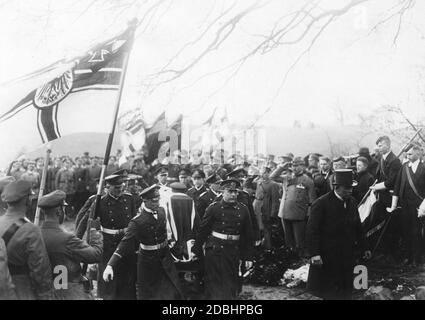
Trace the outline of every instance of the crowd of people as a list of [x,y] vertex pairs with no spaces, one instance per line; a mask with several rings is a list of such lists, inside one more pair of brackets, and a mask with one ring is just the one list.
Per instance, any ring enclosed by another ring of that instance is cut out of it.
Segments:
[[[377,251],[391,258],[393,263],[416,264],[422,261],[422,226],[420,218],[425,212],[421,205],[425,192],[425,167],[422,161],[423,150],[415,144],[404,150],[402,162],[392,151],[390,137],[381,136],[372,155],[367,148],[361,148],[356,156],[331,158],[314,152],[304,157],[296,157],[290,153],[280,156],[258,154],[251,158],[237,153],[230,156],[222,152],[217,156],[196,151],[192,152],[178,151],[163,160],[147,163],[143,152],[129,157],[121,164],[122,154],[109,157],[102,194],[96,198],[103,159],[85,154],[74,159],[66,156],[52,159],[48,165],[43,195],[38,196],[44,164],[43,158],[15,161],[0,181],[0,231],[7,249],[11,292],[5,296],[20,298],[92,299],[90,283],[86,277],[94,270],[96,275],[88,278],[97,281],[97,297],[104,299],[236,299],[241,289],[241,276],[255,264],[255,250],[263,250],[273,255],[275,249],[271,233],[278,225],[284,233],[285,245],[302,260],[311,263],[308,286],[311,291],[324,298],[351,298],[353,267],[360,259],[371,259],[374,237],[386,229],[382,243]],[[378,199],[368,218],[362,225],[357,208],[372,191]],[[56,288],[53,282],[56,265],[64,265],[71,274],[67,280],[73,286]],[[64,219],[75,225],[74,233],[68,233],[59,227]],[[37,206],[42,209],[41,228],[33,224]],[[381,221],[386,221],[389,225],[383,229]],[[80,264],[91,265],[88,271]]]

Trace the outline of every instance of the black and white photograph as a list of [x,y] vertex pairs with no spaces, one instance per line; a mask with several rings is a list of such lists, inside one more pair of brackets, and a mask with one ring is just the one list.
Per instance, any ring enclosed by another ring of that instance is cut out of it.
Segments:
[[196,318],[202,316],[264,316],[267,301],[302,300],[320,304],[321,300],[425,300],[425,19],[425,1],[415,0],[39,0],[0,0],[0,300],[156,300],[158,316]]

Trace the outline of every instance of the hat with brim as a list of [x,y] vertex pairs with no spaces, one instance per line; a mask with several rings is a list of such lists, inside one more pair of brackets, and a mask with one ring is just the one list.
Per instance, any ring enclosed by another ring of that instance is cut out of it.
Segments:
[[160,187],[156,184],[146,188],[140,193],[140,197],[144,200],[149,200],[157,198],[161,197],[160,196],[159,191],[158,191]]
[[105,178],[105,182],[110,185],[115,186],[117,186],[123,184],[124,181],[122,176],[121,175],[117,175],[113,174],[106,177]]
[[65,200],[66,198],[66,193],[60,190],[56,190],[39,198],[38,203],[38,207],[45,209],[55,208],[61,206],[68,206],[68,202],[67,204]]
[[351,187],[357,186],[358,183],[354,180],[353,179],[353,171],[349,169],[337,169],[339,170],[335,170],[334,180],[332,184],[337,186],[338,185],[342,186]]
[[223,190],[236,191],[240,191],[241,189],[241,185],[239,181],[235,179],[229,179],[222,181],[220,184],[221,189]]
[[221,183],[222,179],[218,174],[215,173],[211,175],[206,179],[206,183],[211,184],[217,184]]
[[164,175],[168,174],[168,168],[164,166],[161,166],[157,168],[154,172],[155,175]]
[[126,176],[130,173],[129,172],[127,169],[121,169],[119,170],[114,172],[110,175],[115,175]]
[[245,169],[243,168],[239,168],[235,169],[227,174],[227,176],[228,178],[237,177],[241,175],[242,174],[246,175],[247,173]]

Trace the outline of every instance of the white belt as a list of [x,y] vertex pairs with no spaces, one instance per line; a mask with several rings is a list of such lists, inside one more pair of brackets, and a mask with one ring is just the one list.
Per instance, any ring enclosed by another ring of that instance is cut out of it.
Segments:
[[115,235],[124,231],[126,230],[124,229],[119,229],[117,230],[105,228],[101,226],[101,231],[104,233],[112,235]]
[[229,235],[220,233],[213,231],[212,232],[212,236],[213,236],[220,239],[225,240],[239,240],[240,238],[240,236],[238,235]]
[[149,250],[147,251],[157,250],[161,249],[167,246],[168,242],[166,239],[163,243],[154,245],[147,245],[140,243],[140,248],[143,250]]

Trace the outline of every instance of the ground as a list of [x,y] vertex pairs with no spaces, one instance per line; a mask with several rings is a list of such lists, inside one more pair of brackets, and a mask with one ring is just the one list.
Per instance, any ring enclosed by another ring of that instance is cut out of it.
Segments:
[[[396,265],[387,262],[377,257],[367,266],[369,279],[368,283],[369,287],[374,286],[383,286],[391,290],[394,299],[400,299],[404,296],[414,295],[416,288],[425,285],[425,264],[415,267],[411,267]],[[288,288],[284,285],[280,286],[260,285],[248,282],[244,284],[240,297],[241,300],[305,300],[318,299],[307,292],[304,283],[294,288]],[[364,294],[365,290],[359,290],[354,292],[354,299],[359,300],[364,299]],[[66,221],[64,224],[65,229],[72,232],[74,228],[73,221]],[[300,263],[295,263],[291,266],[299,267]]]

